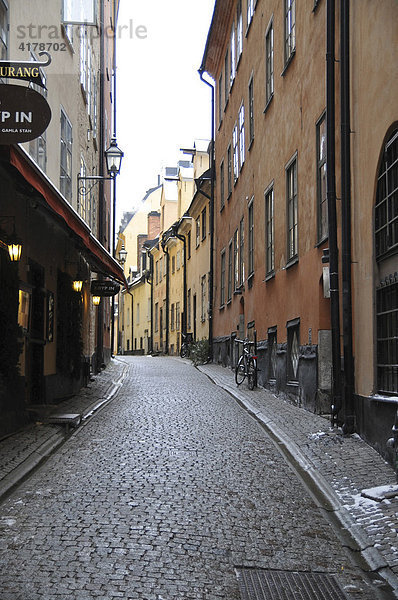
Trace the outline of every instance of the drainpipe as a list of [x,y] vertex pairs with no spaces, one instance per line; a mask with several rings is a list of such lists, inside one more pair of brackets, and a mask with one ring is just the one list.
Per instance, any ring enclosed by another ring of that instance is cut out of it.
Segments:
[[349,22],[350,8],[350,0],[340,0],[340,13],[341,17],[340,38],[341,101],[341,177],[342,223],[342,308],[343,330],[344,365],[343,404],[344,433],[351,434],[355,431],[355,419],[354,398],[355,380],[353,346],[352,299],[352,264],[351,241],[351,175],[350,162],[351,158],[350,149],[350,62],[350,26]]
[[204,79],[204,68],[201,67],[198,72],[201,80],[208,86],[211,88],[211,137],[210,150],[211,154],[210,158],[211,168],[211,187],[210,210],[210,256],[209,279],[209,361],[213,361],[213,328],[214,288],[213,281],[214,283],[214,208],[215,174],[215,85]]
[[[170,302],[169,295],[170,279],[169,272],[170,258],[168,249],[165,242],[164,244],[163,240],[161,243],[163,251],[166,257],[166,313],[165,317],[166,327],[166,335],[165,340],[166,354],[170,353],[169,352],[169,300]],[[159,325],[160,328],[160,322]]]
[[150,278],[151,292],[150,296],[151,300],[150,311],[150,341],[149,345],[148,352],[152,354],[153,352],[153,337],[154,331],[153,310],[154,288],[154,269],[153,256],[150,250],[148,253],[150,265]]
[[331,323],[332,337],[332,391],[331,420],[332,426],[336,426],[338,414],[341,409],[341,363],[340,340],[340,319],[339,296],[338,261],[337,228],[336,201],[335,164],[335,40],[335,0],[327,0],[326,61],[326,118],[327,140],[327,175],[326,180],[327,186],[329,241],[330,296]]

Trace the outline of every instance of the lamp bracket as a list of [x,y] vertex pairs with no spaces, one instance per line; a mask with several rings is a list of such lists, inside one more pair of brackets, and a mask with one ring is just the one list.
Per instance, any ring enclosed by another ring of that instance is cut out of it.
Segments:
[[[83,197],[89,194],[99,181],[113,180],[115,177],[115,175],[107,176],[88,176],[84,177],[78,174],[77,178],[78,180],[78,195]],[[87,186],[85,184],[86,181],[92,181],[91,185]]]

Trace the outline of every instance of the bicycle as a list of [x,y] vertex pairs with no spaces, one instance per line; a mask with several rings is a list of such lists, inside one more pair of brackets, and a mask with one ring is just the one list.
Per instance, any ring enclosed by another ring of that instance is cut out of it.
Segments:
[[257,356],[250,354],[249,346],[255,343],[251,342],[247,339],[243,340],[234,340],[238,343],[243,343],[243,353],[239,359],[235,369],[235,379],[237,386],[241,385],[247,376],[249,390],[253,390],[256,385],[257,387]]
[[181,333],[182,342],[180,352],[180,357],[183,358],[189,358],[190,356],[190,346],[193,340],[193,338],[192,333]]

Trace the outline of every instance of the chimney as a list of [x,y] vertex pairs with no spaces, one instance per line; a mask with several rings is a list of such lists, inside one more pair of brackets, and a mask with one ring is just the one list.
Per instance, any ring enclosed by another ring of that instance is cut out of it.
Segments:
[[152,240],[154,239],[159,235],[160,231],[160,213],[156,211],[153,211],[148,214],[148,239]]

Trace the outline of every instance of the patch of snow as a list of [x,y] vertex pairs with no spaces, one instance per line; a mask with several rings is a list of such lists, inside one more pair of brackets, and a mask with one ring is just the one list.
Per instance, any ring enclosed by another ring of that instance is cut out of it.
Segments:
[[326,435],[327,434],[323,431],[319,431],[316,433],[308,435],[308,438],[312,440],[317,440]]

